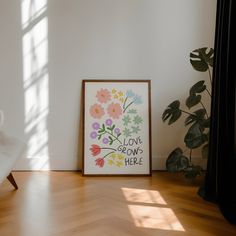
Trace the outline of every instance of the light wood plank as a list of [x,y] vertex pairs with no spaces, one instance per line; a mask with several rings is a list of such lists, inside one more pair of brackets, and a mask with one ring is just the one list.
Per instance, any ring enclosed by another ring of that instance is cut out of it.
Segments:
[[194,235],[199,236],[222,235],[236,235],[236,227],[226,222],[215,205],[204,201],[196,194],[202,178],[198,179],[195,183],[188,182],[183,176],[162,172],[154,172],[153,177],[82,177],[80,172],[13,172],[19,188],[16,192],[6,180],[0,187],[0,235],[7,236],[15,235],[20,236],[84,236],[91,235],[112,236],[145,235],[150,236],[154,235],[167,236],[177,235],[181,236]]

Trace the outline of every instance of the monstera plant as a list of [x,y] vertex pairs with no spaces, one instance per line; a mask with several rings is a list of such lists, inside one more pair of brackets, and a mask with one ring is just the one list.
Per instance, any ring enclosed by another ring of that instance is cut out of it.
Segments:
[[[185,156],[185,152],[179,147],[173,150],[169,155],[166,162],[166,167],[168,171],[173,172],[184,172],[185,177],[194,179],[198,175],[200,175],[201,171],[201,166],[192,164],[192,150],[197,148],[201,148],[202,157],[207,159],[208,153],[209,131],[210,121],[210,117],[209,112],[203,102],[202,97],[203,93],[206,93],[210,100],[211,98],[211,90],[207,88],[206,80],[200,80],[191,87],[189,91],[189,95],[186,100],[184,105],[178,100],[173,101],[165,110],[162,115],[163,122],[168,122],[168,125],[172,125],[183,115],[187,116],[185,118],[184,125],[188,127],[187,132],[184,138],[184,142],[187,148],[189,154]],[[208,48],[204,47],[195,50],[190,53],[190,63],[194,69],[200,72],[207,72],[209,76],[210,84],[211,86],[212,80],[211,72],[213,65],[214,50],[212,48]]]

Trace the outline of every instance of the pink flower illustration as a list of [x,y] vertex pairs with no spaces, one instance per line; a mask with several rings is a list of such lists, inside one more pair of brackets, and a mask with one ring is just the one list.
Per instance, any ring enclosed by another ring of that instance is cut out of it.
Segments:
[[107,101],[111,100],[111,96],[110,92],[106,89],[102,89],[98,91],[97,92],[96,96],[99,102],[104,103],[109,102]]
[[103,167],[105,162],[103,158],[97,158],[95,161],[97,166],[102,167]]
[[95,104],[91,106],[89,111],[90,113],[93,118],[99,119],[105,114],[104,110],[101,105],[97,104]]
[[108,106],[107,111],[110,116],[111,117],[115,119],[118,119],[122,113],[122,109],[119,103],[112,103]]

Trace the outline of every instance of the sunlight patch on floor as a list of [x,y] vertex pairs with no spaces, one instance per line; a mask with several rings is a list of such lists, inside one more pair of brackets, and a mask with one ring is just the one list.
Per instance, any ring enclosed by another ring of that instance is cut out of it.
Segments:
[[167,204],[158,191],[150,190],[139,189],[129,188],[122,188],[123,193],[127,201],[131,202],[148,203],[155,204],[153,203],[165,205]]
[[150,190],[130,188],[122,188],[122,191],[128,203],[128,208],[132,217],[134,221],[135,226],[145,228],[165,230],[178,231],[185,231],[184,227],[183,227],[172,209],[167,207],[168,205],[159,192],[154,190]]
[[168,230],[181,231],[185,231],[183,227],[177,218],[174,213],[170,208],[154,207],[147,206],[133,205],[129,205],[128,207],[131,214],[134,220],[135,225],[138,227],[148,228],[157,229]]

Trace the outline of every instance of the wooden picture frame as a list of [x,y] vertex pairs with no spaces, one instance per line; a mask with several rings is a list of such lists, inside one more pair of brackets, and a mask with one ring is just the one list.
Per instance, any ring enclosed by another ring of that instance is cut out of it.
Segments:
[[83,80],[82,84],[83,108],[83,163],[82,174],[85,176],[101,176],[113,175],[137,176],[151,176],[151,80]]

